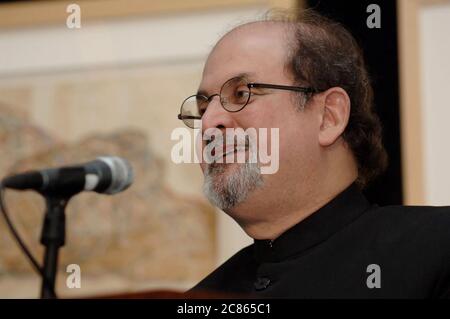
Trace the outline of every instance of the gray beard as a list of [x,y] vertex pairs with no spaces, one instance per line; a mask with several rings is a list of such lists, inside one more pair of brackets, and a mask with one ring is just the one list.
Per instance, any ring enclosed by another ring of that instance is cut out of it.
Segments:
[[263,180],[258,163],[247,163],[238,163],[238,168],[232,168],[233,172],[225,172],[227,169],[226,165],[231,165],[224,163],[217,163],[209,164],[205,171],[205,177],[203,185],[203,192],[210,202],[215,206],[223,210],[229,209],[245,201],[251,192],[257,188],[263,186]]

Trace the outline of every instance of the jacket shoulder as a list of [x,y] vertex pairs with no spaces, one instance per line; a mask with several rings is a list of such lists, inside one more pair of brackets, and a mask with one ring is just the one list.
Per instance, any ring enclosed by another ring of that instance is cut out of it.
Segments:
[[447,241],[447,245],[450,245],[450,206],[402,206],[391,206],[377,207],[368,214],[368,221],[373,225],[378,225],[378,229],[382,231],[385,235],[400,236],[408,234],[415,235],[414,237],[422,235],[430,239],[435,238],[440,238]]
[[227,290],[232,291],[239,290],[233,285],[240,282],[240,277],[245,278],[248,272],[252,269],[251,265],[253,261],[253,244],[243,248],[227,260],[187,292],[198,291],[214,291],[218,290],[225,291]]
[[[358,233],[365,250],[377,256],[381,256],[390,267],[398,267],[410,270],[404,274],[412,274],[415,279],[421,278],[433,284],[431,295],[440,298],[450,298],[450,206],[389,206],[379,207],[375,205],[366,212],[353,229],[359,229]],[[411,277],[405,277],[404,281],[408,281]],[[398,271],[398,277],[403,273]],[[363,229],[364,233],[359,232]]]
[[450,226],[450,206],[407,206],[397,205],[395,206],[389,206],[377,207],[373,210],[377,216],[383,220],[394,222],[399,222],[409,224],[415,224],[420,225],[421,223],[443,225]]

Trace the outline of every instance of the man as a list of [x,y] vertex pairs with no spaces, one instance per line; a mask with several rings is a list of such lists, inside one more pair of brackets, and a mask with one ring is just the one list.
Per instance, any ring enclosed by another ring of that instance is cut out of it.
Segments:
[[[227,129],[279,128],[279,170],[273,174],[260,174],[261,163],[220,163],[216,154],[212,163],[202,163],[201,168],[205,176],[204,191],[209,200],[236,220],[246,233],[254,239],[253,244],[241,250],[198,284],[193,290],[210,290],[264,297],[309,298],[450,298],[450,207],[409,207],[399,206],[381,207],[369,204],[360,190],[385,168],[387,160],[381,141],[380,123],[372,108],[372,90],[361,52],[352,36],[342,26],[309,11],[296,19],[278,18],[244,24],[227,33],[215,46],[207,59],[198,93],[184,102],[179,118],[193,128],[192,119],[200,119],[202,132],[208,135],[208,130],[217,129],[225,135]],[[203,148],[214,140],[205,138]],[[228,143],[219,158],[230,150]],[[232,148],[231,153],[242,152]]]

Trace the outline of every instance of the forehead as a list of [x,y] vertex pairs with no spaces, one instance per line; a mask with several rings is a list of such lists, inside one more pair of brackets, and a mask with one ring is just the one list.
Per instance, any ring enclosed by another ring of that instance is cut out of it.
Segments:
[[287,54],[287,45],[286,28],[281,24],[266,22],[258,22],[241,26],[226,34],[216,45],[210,54],[206,62],[200,87],[203,91],[218,90],[225,81],[240,74],[250,74],[249,79],[253,81],[281,81],[286,78],[285,65]]

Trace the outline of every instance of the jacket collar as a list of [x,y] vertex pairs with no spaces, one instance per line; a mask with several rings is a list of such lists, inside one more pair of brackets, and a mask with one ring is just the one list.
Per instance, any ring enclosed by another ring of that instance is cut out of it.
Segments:
[[278,262],[287,259],[291,256],[299,254],[314,246],[324,241],[362,215],[371,205],[361,192],[356,184],[353,183],[339,194],[336,197],[302,221],[286,231],[273,241],[269,240],[254,240],[254,249],[255,257],[258,262]]

